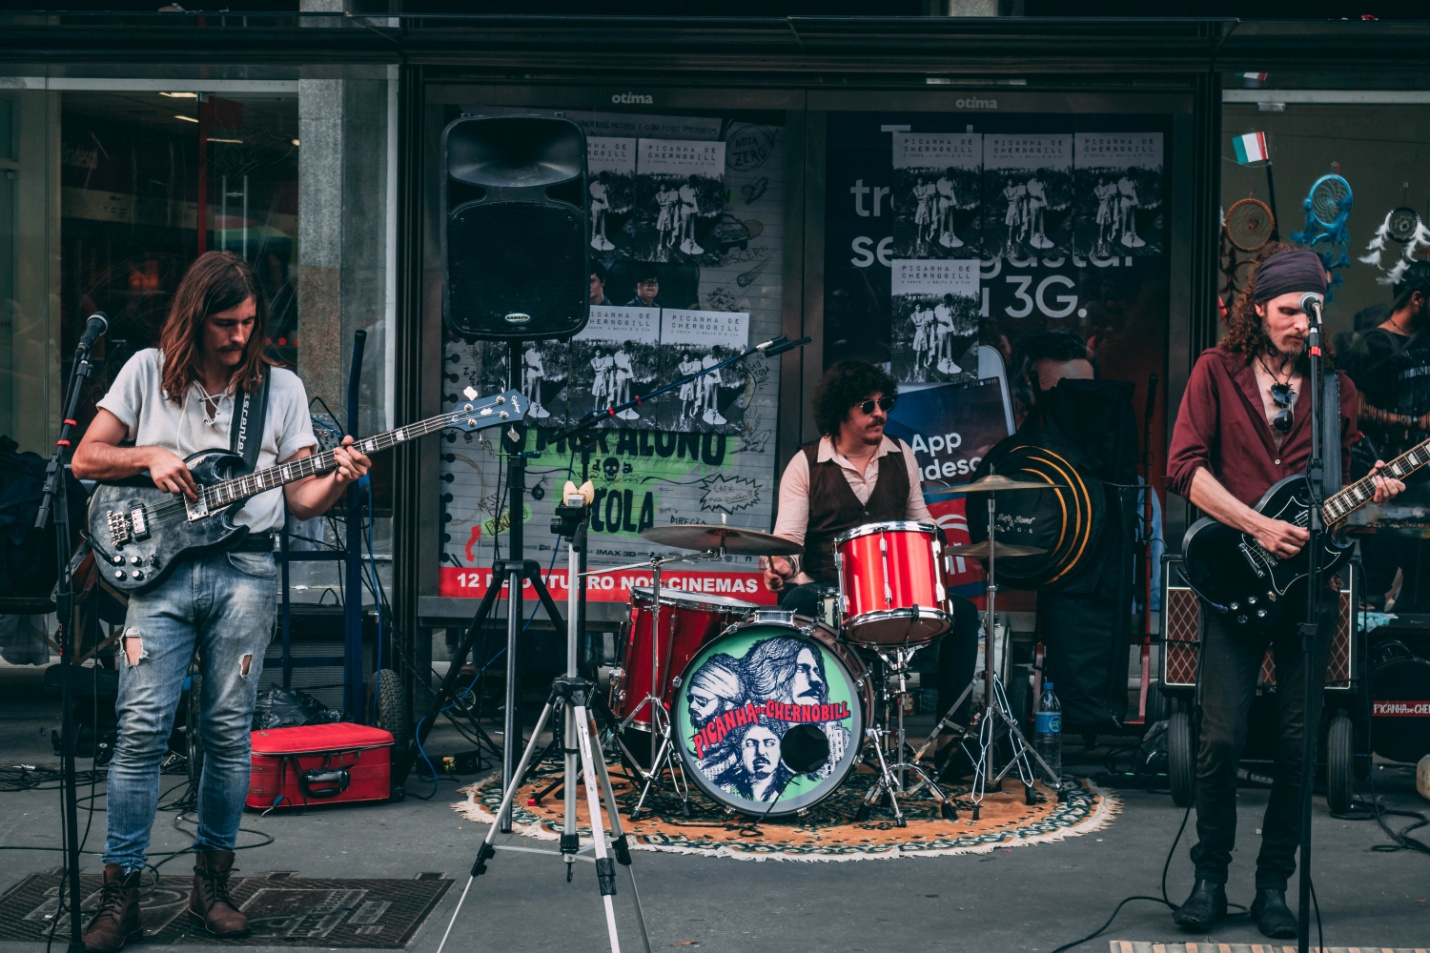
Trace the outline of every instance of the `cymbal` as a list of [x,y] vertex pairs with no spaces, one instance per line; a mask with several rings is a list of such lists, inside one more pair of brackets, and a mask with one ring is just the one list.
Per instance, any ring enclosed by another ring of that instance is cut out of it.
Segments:
[[968,483],[939,488],[924,494],[926,499],[936,495],[940,497],[960,493],[997,492],[1019,490],[1065,489],[1065,484],[1044,482],[1040,480],[1016,480],[1001,474],[993,473]]
[[642,538],[657,544],[698,551],[720,549],[735,555],[779,556],[803,553],[803,546],[791,540],[768,533],[722,525],[690,524],[673,524],[650,528],[639,534]]
[[[994,551],[996,557],[1012,557],[1038,555],[1048,552],[1044,548],[1032,546],[997,542]],[[989,543],[986,539],[979,542],[950,547],[946,549],[947,554],[985,560],[989,554]]]

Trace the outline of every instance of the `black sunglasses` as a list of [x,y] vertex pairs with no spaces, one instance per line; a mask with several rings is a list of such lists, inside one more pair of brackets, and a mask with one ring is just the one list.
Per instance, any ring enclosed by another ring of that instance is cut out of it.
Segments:
[[866,399],[862,403],[855,405],[864,415],[871,415],[876,405],[880,409],[886,413],[890,412],[896,404],[896,398],[892,396],[885,396],[878,399]]
[[1294,422],[1294,416],[1291,404],[1294,397],[1294,392],[1288,383],[1276,383],[1271,385],[1270,392],[1272,398],[1279,410],[1270,423],[1279,433],[1286,434],[1291,430]]

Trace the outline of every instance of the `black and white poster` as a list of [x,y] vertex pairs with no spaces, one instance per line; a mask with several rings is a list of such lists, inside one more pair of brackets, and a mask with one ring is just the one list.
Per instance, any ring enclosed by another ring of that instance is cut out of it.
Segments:
[[899,258],[977,258],[982,251],[982,191],[983,135],[975,133],[925,133],[897,132],[893,134],[894,201],[894,255]]
[[1076,248],[1080,254],[1101,258],[1117,255],[1151,256],[1163,253],[1162,183],[1164,158],[1162,133],[1079,133],[1074,136],[1074,154],[1076,197]]
[[974,379],[977,375],[976,351],[980,324],[979,262],[975,259],[897,260],[892,261],[892,369],[895,379],[902,383],[947,382]]
[[1072,135],[1062,134],[988,134],[984,135],[983,167],[985,222],[984,228],[985,252],[988,256],[1017,259],[1062,257],[1071,251],[1073,234],[1073,206]]
[[643,260],[660,262],[675,261],[718,264],[719,256],[710,239],[710,232],[724,210],[725,143],[721,141],[642,139],[638,141],[638,156],[636,170],[635,255]]
[[[526,395],[530,403],[526,418],[526,423],[547,426],[564,426],[567,419],[566,392],[569,352],[567,344],[553,340],[520,342],[516,376],[510,372],[511,343],[506,341],[482,341],[468,345],[473,351],[473,364],[480,369],[475,387],[483,396],[498,393],[510,387],[519,390]],[[455,388],[458,377],[455,367],[444,371],[449,388]]]
[[590,198],[591,235],[590,242],[593,258],[604,259],[620,256],[628,258],[634,236],[627,226],[634,206],[637,139],[622,137],[587,136],[588,191]]
[[708,368],[708,373],[681,386],[674,394],[664,395],[653,409],[660,429],[673,431],[735,434],[740,432],[746,404],[746,369],[743,362],[717,368],[718,364],[732,357],[748,345],[749,315],[744,313],[667,309],[662,312],[661,344],[665,362],[660,377],[661,382],[672,382]]
[[[651,308],[592,307],[587,327],[569,342],[570,380],[567,392],[568,413],[573,422],[592,410],[618,405],[657,388],[660,368],[660,310]],[[643,406],[621,410],[615,414],[611,429],[652,429],[656,423],[646,417],[652,411]]]

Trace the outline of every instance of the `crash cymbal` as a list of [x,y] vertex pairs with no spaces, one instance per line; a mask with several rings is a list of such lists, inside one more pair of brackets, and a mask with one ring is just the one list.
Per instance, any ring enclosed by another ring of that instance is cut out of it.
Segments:
[[[1044,548],[1031,546],[997,542],[994,552],[997,557],[1012,557],[1038,555],[1048,552]],[[950,547],[945,550],[950,555],[979,559],[986,559],[989,554],[989,544],[987,539],[979,542]]]
[[941,498],[945,496],[960,493],[977,493],[1021,490],[1066,489],[1065,484],[1044,482],[1040,480],[1018,480],[997,473],[993,473],[968,483],[939,488],[925,493],[925,498]]
[[803,546],[793,541],[764,532],[721,525],[689,524],[675,524],[650,528],[640,534],[642,538],[657,544],[698,551],[722,549],[727,553],[738,555],[772,556],[795,555],[803,552]]

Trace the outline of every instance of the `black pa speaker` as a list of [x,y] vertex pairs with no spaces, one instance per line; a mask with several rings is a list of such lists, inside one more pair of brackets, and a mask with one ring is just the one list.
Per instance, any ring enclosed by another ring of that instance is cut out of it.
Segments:
[[587,188],[585,135],[573,121],[551,117],[518,116],[514,117],[462,117],[449,124],[443,132],[444,212],[441,238],[443,258],[443,320],[448,329],[464,338],[533,340],[568,337],[584,329],[589,317],[589,199]]

